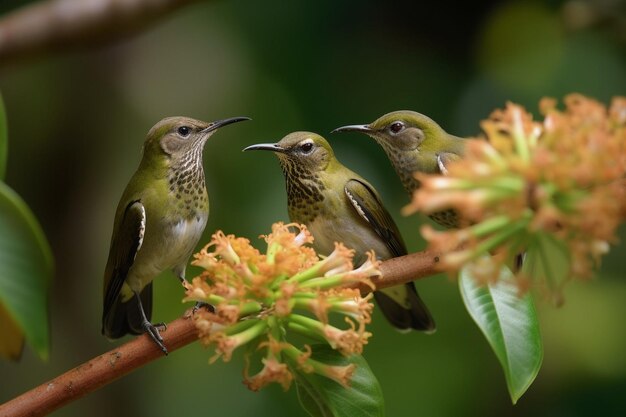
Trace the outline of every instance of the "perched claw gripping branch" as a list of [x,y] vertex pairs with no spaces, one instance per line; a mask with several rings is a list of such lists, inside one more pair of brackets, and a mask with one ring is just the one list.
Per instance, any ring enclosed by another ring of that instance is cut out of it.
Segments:
[[[314,372],[332,379],[345,386],[349,385],[355,365],[333,366],[312,359],[310,346],[297,347],[287,340],[290,334],[297,333],[318,342],[326,343],[344,355],[360,354],[371,335],[364,327],[371,321],[372,306],[370,294],[362,298],[359,290],[343,286],[364,283],[374,287],[369,278],[378,275],[379,264],[372,253],[361,267],[354,269],[352,263],[353,251],[338,243],[333,253],[327,257],[320,259],[312,248],[304,245],[314,240],[304,225],[276,223],[272,228],[272,233],[264,237],[267,244],[266,253],[262,254],[250,244],[249,240],[218,232],[213,235],[211,242],[196,255],[193,264],[201,267],[205,270],[188,285],[185,301],[200,301],[214,305],[214,312],[201,309],[195,313],[194,318],[202,344],[216,348],[211,363],[221,357],[225,362],[230,360],[234,350],[243,345],[252,346],[246,352],[245,384],[252,390],[257,390],[274,381],[288,390],[296,371]],[[249,375],[251,358],[261,352],[262,369],[254,375]],[[328,321],[331,315],[343,316],[345,325],[338,327]],[[290,227],[299,229],[297,234],[290,231]]]
[[626,216],[626,97],[616,97],[608,110],[603,104],[578,94],[565,97],[563,110],[559,110],[554,99],[543,99],[539,104],[545,120],[536,122],[521,106],[509,103],[504,110],[497,110],[481,124],[486,138],[468,139],[465,158],[449,165],[447,176],[416,174],[423,186],[415,192],[413,201],[405,210],[409,213],[419,210],[428,214],[453,207],[463,217],[465,228],[439,232],[425,225],[422,232],[433,249],[447,253],[441,259],[444,269],[455,272],[468,263],[474,268],[474,275],[488,281],[495,278],[501,265],[523,251],[527,253],[526,259],[545,257],[544,249],[548,244],[558,248],[567,266],[561,282],[554,281],[554,274],[536,277],[525,268],[516,274],[520,284],[544,278],[543,284],[558,298],[563,283],[570,277],[588,277],[612,244],[616,243],[615,229]]

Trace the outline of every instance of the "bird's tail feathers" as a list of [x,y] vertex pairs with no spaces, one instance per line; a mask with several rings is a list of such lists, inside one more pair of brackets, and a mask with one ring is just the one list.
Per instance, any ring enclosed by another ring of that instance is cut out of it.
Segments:
[[432,333],[437,329],[433,318],[425,304],[421,299],[418,294],[413,283],[411,282],[404,285],[374,292],[374,296],[380,309],[389,322],[400,331],[418,330],[427,333]]

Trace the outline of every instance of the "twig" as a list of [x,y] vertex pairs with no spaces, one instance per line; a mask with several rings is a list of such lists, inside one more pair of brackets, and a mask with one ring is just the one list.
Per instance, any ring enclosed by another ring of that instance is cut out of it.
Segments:
[[[162,352],[147,335],[142,335],[63,374],[15,398],[0,406],[0,417],[28,417],[45,415],[104,386],[146,364],[163,356]],[[437,272],[438,255],[428,251],[423,251],[383,262],[381,266],[382,277],[373,279],[374,284],[380,289],[427,277]],[[166,331],[162,332],[165,346],[172,352],[198,339],[197,331],[192,320],[183,316],[169,324]],[[370,287],[363,287],[363,291],[371,291]]]
[[377,289],[381,289],[428,277],[440,272],[439,265],[440,254],[426,250],[424,251],[415,253],[387,260],[382,263],[380,268],[382,275],[381,277],[372,279]]
[[[160,348],[146,335],[142,335],[63,374],[15,398],[0,406],[0,417],[43,416],[81,397],[106,385],[140,367],[154,360],[164,356]],[[166,331],[162,332],[164,343],[170,352],[180,348],[192,342],[198,338],[196,329],[192,320],[182,317],[169,324]]]
[[11,12],[0,19],[0,62],[4,63],[17,56],[31,55],[37,52],[111,40],[141,29],[174,10],[198,0],[47,0],[28,5]]

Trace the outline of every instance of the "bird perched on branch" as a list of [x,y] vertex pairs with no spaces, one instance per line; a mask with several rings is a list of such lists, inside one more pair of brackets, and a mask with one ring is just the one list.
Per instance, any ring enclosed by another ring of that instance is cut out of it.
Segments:
[[119,338],[128,333],[135,334],[147,333],[166,355],[168,353],[158,328],[165,327],[163,323],[154,324],[150,323],[152,306],[152,280],[164,270],[172,270],[184,282],[186,265],[206,226],[209,210],[209,205],[202,162],[202,152],[207,139],[220,127],[249,119],[245,117],[230,118],[209,123],[184,117],[169,117],[160,121],[149,131],[143,147],[143,155],[140,165],[128,184],[119,202],[115,217],[109,254],[105,270],[102,327],[102,333],[109,338]]
[[[322,137],[312,132],[297,132],[287,135],[276,144],[258,144],[247,147],[243,150],[265,150],[274,152],[278,157],[285,177],[288,200],[288,211],[291,221],[305,224],[315,238],[313,244],[318,253],[329,254],[335,249],[335,242],[341,242],[356,252],[355,262],[364,261],[367,251],[373,250],[379,259],[387,259],[407,254],[405,245],[394,221],[383,205],[377,192],[366,180],[341,164],[336,158],[330,144]],[[375,292],[374,296],[385,317],[399,330],[415,329],[430,332],[435,331],[435,324],[428,309],[418,295],[413,282]]]

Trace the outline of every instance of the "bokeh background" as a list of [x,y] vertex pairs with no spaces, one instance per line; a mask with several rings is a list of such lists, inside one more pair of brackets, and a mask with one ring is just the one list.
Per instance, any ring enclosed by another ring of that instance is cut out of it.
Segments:
[[[204,160],[212,211],[203,242],[217,229],[254,238],[279,220],[287,220],[284,184],[278,164],[271,154],[243,154],[240,149],[252,143],[275,141],[293,130],[311,130],[327,136],[342,161],[375,184],[401,228],[411,251],[425,248],[417,230],[425,219],[419,216],[403,218],[399,210],[408,200],[383,152],[370,140],[358,135],[329,135],[330,130],[341,125],[368,122],[389,111],[409,108],[429,115],[455,135],[473,135],[479,132],[479,121],[508,100],[523,104],[537,115],[537,103],[542,96],[560,97],[576,91],[608,103],[612,96],[626,94],[626,8],[623,0],[490,1],[466,3],[461,11],[447,2],[303,1],[222,1],[200,2],[179,10],[135,36],[100,45],[45,54],[0,64],[0,87],[8,113],[9,131],[8,184],[21,194],[41,221],[56,258],[56,273],[50,295],[52,346],[50,361],[44,364],[27,347],[21,363],[0,362],[0,403],[115,346],[100,335],[102,276],[107,254],[114,212],[121,192],[138,164],[142,142],[148,129],[163,116],[184,115],[207,120],[246,115],[255,120],[223,129],[207,143]],[[398,334],[376,313],[372,327],[374,335],[364,354],[382,384],[388,416],[621,416],[626,406],[626,260],[623,243],[606,258],[600,274],[590,282],[573,282],[567,287],[564,306],[557,309],[546,299],[538,299],[545,351],[544,365],[534,384],[515,407],[510,403],[501,369],[488,345],[465,311],[455,283],[443,275],[423,280],[417,285],[439,324],[435,335]],[[194,343],[56,412],[54,416],[197,416],[208,415],[288,417],[303,415],[293,388],[285,394],[279,386],[252,393],[241,382],[242,362],[207,364],[210,353]],[[179,283],[169,272],[155,281],[155,321],[171,321],[184,311]],[[2,0],[0,12],[6,12],[26,2]],[[190,266],[188,277],[198,271]]]

